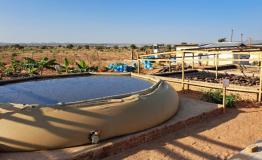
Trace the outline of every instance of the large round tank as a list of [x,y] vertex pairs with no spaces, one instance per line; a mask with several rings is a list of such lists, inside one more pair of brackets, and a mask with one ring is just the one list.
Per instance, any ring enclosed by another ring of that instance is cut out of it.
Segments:
[[15,83],[6,83],[0,86],[0,95],[6,95],[0,97],[0,115],[0,151],[27,151],[62,148],[87,144],[92,142],[97,143],[98,141],[147,129],[160,124],[167,120],[175,114],[178,108],[178,96],[175,90],[165,82],[148,76],[139,76],[135,74],[122,74],[118,75],[105,74],[101,75],[89,75],[89,77],[67,77],[56,79],[40,79],[31,81],[25,80],[19,81]]

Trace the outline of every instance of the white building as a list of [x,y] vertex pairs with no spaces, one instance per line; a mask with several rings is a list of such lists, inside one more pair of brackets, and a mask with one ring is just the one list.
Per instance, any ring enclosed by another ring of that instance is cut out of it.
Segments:
[[[239,48],[247,46],[243,43],[239,42],[218,42],[216,43],[212,43],[205,45],[204,45],[199,48],[206,49],[213,48],[226,49]],[[222,53],[218,55],[218,58],[221,59],[249,59],[250,57],[250,55],[248,54],[232,54],[232,52],[227,52],[229,53]],[[236,64],[247,65],[250,63],[247,61],[243,62],[235,61],[220,61],[219,63],[220,65],[229,64]],[[207,57],[208,58],[214,59],[214,55],[213,57],[212,55]]]

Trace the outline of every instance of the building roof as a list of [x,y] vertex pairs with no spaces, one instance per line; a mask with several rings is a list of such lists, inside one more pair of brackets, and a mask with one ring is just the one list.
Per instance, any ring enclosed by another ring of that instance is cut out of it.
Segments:
[[200,46],[198,44],[179,44],[174,46],[179,47],[190,47],[193,46],[191,47]]
[[212,43],[200,46],[200,48],[225,48],[238,47],[242,47],[247,46],[243,43],[239,42],[219,42],[215,43]]
[[[258,40],[254,41],[252,41],[251,40],[251,45],[262,45],[262,40]],[[247,41],[243,43],[247,44],[245,45],[249,45],[250,43],[250,42]]]

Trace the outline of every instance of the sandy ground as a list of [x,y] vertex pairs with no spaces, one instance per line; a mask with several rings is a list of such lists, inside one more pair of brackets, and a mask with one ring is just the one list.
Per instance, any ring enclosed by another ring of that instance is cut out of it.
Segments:
[[157,160],[161,159],[165,160],[174,159],[182,160],[223,159],[227,159],[240,150],[262,138],[262,123],[261,119],[262,115],[262,108],[256,107],[240,107],[242,108],[228,109],[226,113],[217,117],[210,118],[206,121],[187,127],[179,131],[160,138],[154,141],[136,147],[114,156],[106,158],[108,160],[120,159],[135,160]]
[[[217,117],[210,118],[206,121],[184,128],[178,132],[163,136],[156,140],[136,147],[114,156],[106,158],[106,160],[122,159],[133,160],[168,160],[172,159],[183,160],[204,160],[223,159],[227,159],[249,145],[254,143],[258,140],[262,139],[262,123],[261,119],[262,115],[262,108],[257,104],[245,100],[237,104],[238,108],[229,108],[226,113]],[[193,88],[195,91],[182,92],[180,86],[173,83],[169,83],[174,87],[175,87],[179,94],[185,96],[196,99],[200,99],[202,94],[200,88]],[[250,99],[254,97],[254,95],[242,95],[250,98]]]

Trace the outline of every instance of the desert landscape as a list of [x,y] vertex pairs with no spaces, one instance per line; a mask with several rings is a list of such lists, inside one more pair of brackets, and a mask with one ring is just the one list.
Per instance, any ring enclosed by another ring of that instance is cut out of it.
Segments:
[[261,1],[257,0],[244,1],[213,0],[212,2],[205,0],[197,1],[191,0],[183,1],[157,0],[153,1],[139,0],[105,0],[93,1],[79,0],[75,1],[69,0],[60,1],[48,0],[0,0],[0,160],[160,160],[262,160],[262,42]]

